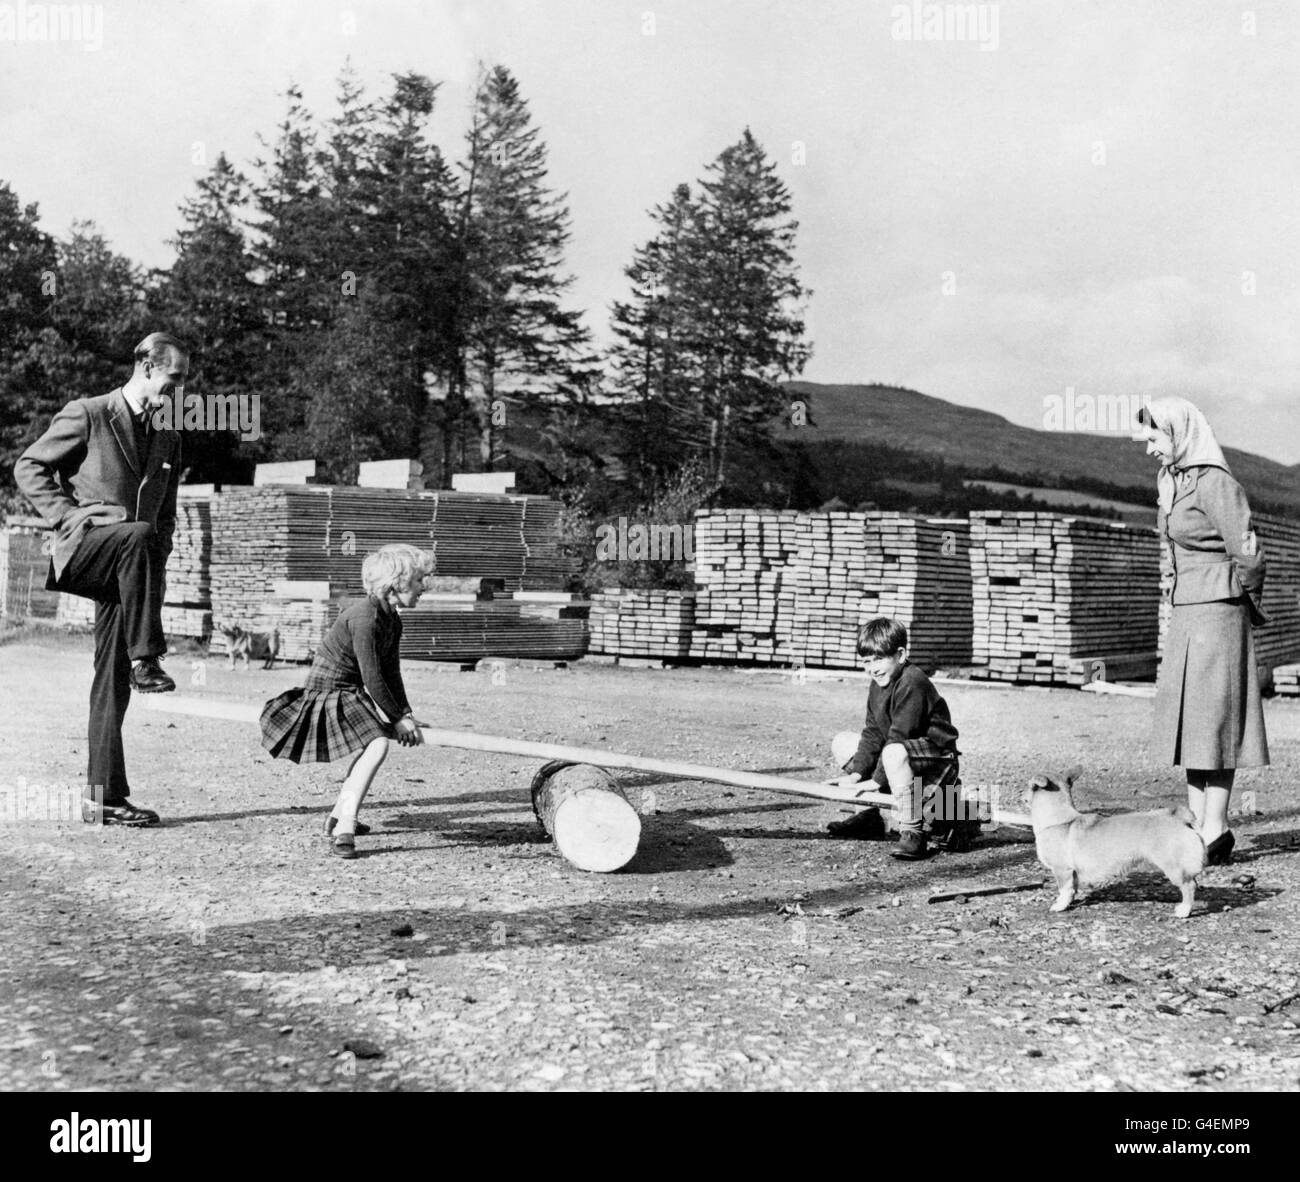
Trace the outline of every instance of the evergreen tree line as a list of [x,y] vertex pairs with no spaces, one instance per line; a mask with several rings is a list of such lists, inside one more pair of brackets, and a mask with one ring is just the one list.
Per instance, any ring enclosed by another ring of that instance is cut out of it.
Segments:
[[567,199],[548,185],[547,150],[514,77],[501,66],[481,72],[463,142],[453,162],[428,136],[440,85],[417,73],[398,74],[385,98],[371,98],[345,67],[331,119],[317,120],[291,86],[284,116],[245,171],[220,154],[183,203],[172,267],[150,274],[114,252],[93,224],[79,221],[62,241],[41,230],[37,209],[0,184],[0,498],[13,506],[12,461],[69,398],[103,393],[122,380],[132,345],[152,328],[170,330],[195,348],[187,394],[261,395],[261,439],[241,442],[233,432],[195,432],[185,438],[188,480],[247,481],[257,461],[315,457],[323,480],[351,481],[361,460],[419,457],[429,487],[443,487],[454,471],[517,469],[527,492],[552,492],[592,509],[645,503],[689,469],[688,485],[704,498],[724,495],[748,451],[762,446],[783,403],[779,382],[798,375],[807,358],[789,193],[749,130],[714,161],[694,189],[684,184],[651,213],[653,232],[626,268],[631,295],[611,310],[612,349],[598,352],[569,299],[563,256],[571,232]]

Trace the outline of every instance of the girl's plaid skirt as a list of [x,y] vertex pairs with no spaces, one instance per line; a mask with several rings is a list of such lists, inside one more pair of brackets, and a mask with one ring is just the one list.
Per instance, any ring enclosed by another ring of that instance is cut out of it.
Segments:
[[326,687],[314,687],[310,676],[306,687],[295,687],[268,701],[260,716],[263,746],[276,758],[286,758],[296,763],[330,762],[362,750],[376,738],[393,737],[393,728],[382,720],[362,687],[336,684]]

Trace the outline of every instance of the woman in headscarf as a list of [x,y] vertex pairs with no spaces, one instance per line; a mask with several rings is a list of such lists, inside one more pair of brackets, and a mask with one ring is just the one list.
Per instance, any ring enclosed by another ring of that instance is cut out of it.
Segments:
[[1253,529],[1247,497],[1231,473],[1204,414],[1183,398],[1156,398],[1138,414],[1140,436],[1160,462],[1158,527],[1168,540],[1173,565],[1162,580],[1169,592],[1172,609],[1155,702],[1155,741],[1157,754],[1186,770],[1189,804],[1207,848],[1208,864],[1230,863],[1235,840],[1226,817],[1236,768],[1268,765],[1269,760],[1251,626],[1267,622],[1260,606],[1266,562]]

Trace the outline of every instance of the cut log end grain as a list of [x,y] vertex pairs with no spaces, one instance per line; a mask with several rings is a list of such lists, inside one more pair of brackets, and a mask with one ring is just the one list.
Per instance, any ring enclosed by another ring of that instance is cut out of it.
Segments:
[[622,868],[636,855],[640,837],[640,819],[635,809],[627,800],[614,777],[603,769],[592,765],[559,762],[546,765],[534,780],[533,791],[534,807],[540,821],[562,855],[577,868],[593,872],[608,873]]

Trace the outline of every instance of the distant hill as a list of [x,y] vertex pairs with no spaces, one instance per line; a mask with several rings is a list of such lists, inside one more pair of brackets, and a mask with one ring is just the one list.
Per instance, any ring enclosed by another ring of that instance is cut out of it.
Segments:
[[[792,397],[807,402],[811,420],[808,426],[777,432],[778,439],[810,443],[838,440],[864,444],[875,443],[942,458],[945,464],[970,475],[1004,473],[1018,485],[1048,488],[1078,480],[1095,481],[1123,494],[1117,499],[1150,505],[1154,499],[1156,464],[1141,445],[1124,436],[1041,430],[1021,427],[992,412],[961,406],[907,389],[882,385],[833,385],[794,381],[786,386]],[[1300,465],[1287,466],[1244,451],[1224,447],[1225,458],[1257,508],[1300,514]]]

